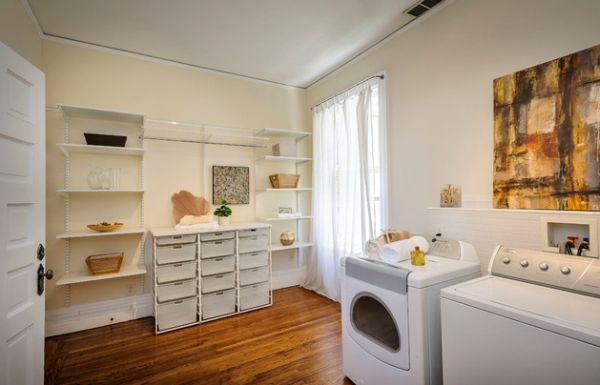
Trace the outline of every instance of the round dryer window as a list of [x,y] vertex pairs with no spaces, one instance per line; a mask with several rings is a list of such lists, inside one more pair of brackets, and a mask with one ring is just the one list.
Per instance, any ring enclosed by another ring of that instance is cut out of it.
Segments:
[[370,340],[387,349],[393,352],[398,352],[400,348],[400,338],[397,326],[392,315],[385,305],[378,298],[366,293],[362,293],[355,298],[352,304],[351,313],[352,325],[356,330]]

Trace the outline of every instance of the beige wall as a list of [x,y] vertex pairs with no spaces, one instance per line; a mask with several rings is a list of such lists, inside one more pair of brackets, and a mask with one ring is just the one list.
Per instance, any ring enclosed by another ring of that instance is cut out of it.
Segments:
[[0,0],[0,41],[8,46],[39,68],[41,68],[42,41],[31,18],[27,13],[24,6],[20,0]]
[[[46,74],[48,107],[61,103],[143,113],[150,118],[203,123],[256,130],[267,127],[275,127],[299,130],[309,130],[304,91],[276,86],[144,60],[138,58],[44,40],[43,51],[43,68]],[[145,227],[172,226],[170,195],[184,188],[195,194],[210,197],[210,169],[212,165],[237,165],[250,167],[253,176],[255,150],[235,147],[147,141],[144,159],[145,193]],[[47,143],[47,223],[48,264],[60,277],[64,270],[64,242],[54,239],[64,228],[64,200],[55,191],[64,185],[64,157],[54,144],[63,141],[64,122],[60,113],[48,112]],[[87,223],[105,220],[121,220],[132,224],[139,218],[140,208],[133,200],[129,206],[111,206],[110,202],[81,198],[78,208],[72,208],[73,227],[82,227]],[[138,294],[143,290],[139,279],[132,278],[71,286],[71,298],[74,305]],[[71,270],[84,269],[83,260],[90,251],[108,251],[105,244],[91,240],[72,241]],[[73,184],[85,187],[85,176],[89,168],[96,165],[111,165],[113,160],[99,156],[80,160]],[[255,218],[255,195],[251,192],[251,205],[233,207],[233,222],[249,221]],[[52,284],[48,288],[47,303],[49,310],[64,306],[65,290]],[[295,266],[290,256],[274,256],[274,269],[285,269]],[[125,164],[124,168],[134,182],[138,180],[134,165],[130,167]],[[259,211],[269,209],[261,206],[272,200],[259,198]],[[145,283],[145,292],[152,291],[148,278]],[[128,246],[117,243],[113,246],[120,250]],[[134,260],[139,250],[132,250]],[[256,182],[251,177],[251,190]],[[71,140],[83,141],[80,136]]]
[[307,97],[310,106],[379,71],[385,71],[388,89],[391,225],[420,232],[425,230],[425,207],[438,205],[440,185],[451,183],[462,185],[463,199],[474,205],[490,205],[492,190],[492,106],[492,80],[497,77],[583,49],[600,43],[600,3],[596,0],[502,0],[457,0],[435,15],[407,29],[381,47],[308,90]]

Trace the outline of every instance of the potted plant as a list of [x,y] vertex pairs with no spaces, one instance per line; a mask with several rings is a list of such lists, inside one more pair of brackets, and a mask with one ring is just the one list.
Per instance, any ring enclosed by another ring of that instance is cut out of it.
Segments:
[[224,200],[220,203],[223,204],[214,211],[214,215],[218,217],[218,222],[219,226],[225,226],[229,225],[229,218],[232,214],[232,210],[227,206],[227,202]]

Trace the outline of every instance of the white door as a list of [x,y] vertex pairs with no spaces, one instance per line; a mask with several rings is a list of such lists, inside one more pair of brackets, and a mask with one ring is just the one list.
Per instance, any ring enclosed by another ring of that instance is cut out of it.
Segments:
[[[0,338],[0,385],[43,384],[44,350],[44,301],[43,286],[38,289],[39,282],[44,283],[45,199],[45,109],[44,73],[0,42]],[[38,283],[38,273],[41,277]]]

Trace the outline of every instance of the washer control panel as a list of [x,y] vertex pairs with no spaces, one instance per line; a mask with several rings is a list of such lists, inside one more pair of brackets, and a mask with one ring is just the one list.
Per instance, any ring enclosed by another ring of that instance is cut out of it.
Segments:
[[578,292],[589,295],[600,297],[600,263],[599,259],[520,249],[516,249],[500,246],[490,261],[490,268],[491,274],[505,277]]

